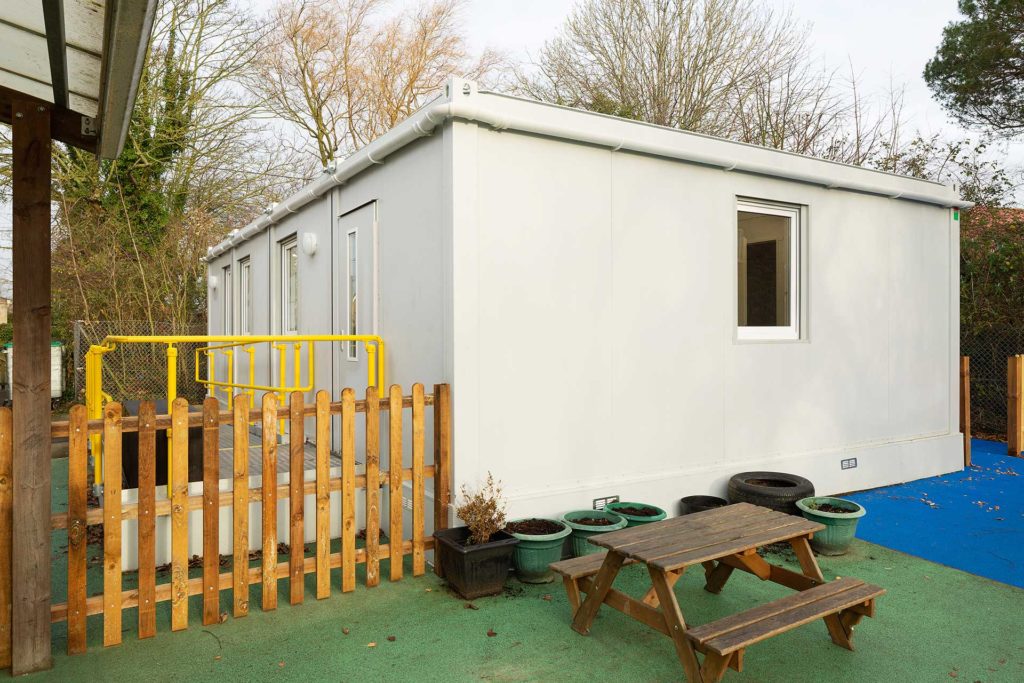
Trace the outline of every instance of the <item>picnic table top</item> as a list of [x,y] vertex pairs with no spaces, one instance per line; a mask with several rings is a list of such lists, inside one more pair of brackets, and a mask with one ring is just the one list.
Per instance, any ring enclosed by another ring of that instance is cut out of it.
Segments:
[[739,503],[719,508],[597,535],[590,538],[591,543],[622,555],[626,558],[645,563],[667,571],[674,571],[689,566],[754,549],[764,545],[807,536],[826,528],[819,523],[747,503]]

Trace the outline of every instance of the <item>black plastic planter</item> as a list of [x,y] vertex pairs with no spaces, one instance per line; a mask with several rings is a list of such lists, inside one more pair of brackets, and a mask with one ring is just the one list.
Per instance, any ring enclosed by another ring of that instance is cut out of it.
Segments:
[[680,501],[680,514],[683,515],[691,514],[725,506],[729,504],[727,500],[718,497],[706,495],[695,495],[684,497]]
[[518,539],[502,531],[496,532],[488,543],[468,546],[463,543],[470,534],[467,526],[438,531],[434,535],[437,542],[436,551],[445,578],[458,594],[467,600],[500,593],[509,574],[515,546],[519,543]]

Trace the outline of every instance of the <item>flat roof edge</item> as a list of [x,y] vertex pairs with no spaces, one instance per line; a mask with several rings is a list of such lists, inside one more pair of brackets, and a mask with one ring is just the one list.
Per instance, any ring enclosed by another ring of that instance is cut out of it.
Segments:
[[480,122],[496,130],[510,130],[603,147],[616,151],[626,151],[804,183],[951,208],[967,208],[973,205],[961,199],[950,185],[698,134],[517,97],[477,91],[475,82],[459,78],[450,78],[442,96],[424,106],[407,119],[283,201],[271,207],[266,213],[209,250],[205,260],[209,261],[312,201],[417,139],[430,134],[437,126],[451,119]]

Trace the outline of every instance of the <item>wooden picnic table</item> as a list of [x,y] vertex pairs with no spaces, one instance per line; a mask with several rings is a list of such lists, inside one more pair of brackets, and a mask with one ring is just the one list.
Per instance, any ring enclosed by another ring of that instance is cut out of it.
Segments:
[[[608,605],[670,637],[689,682],[720,681],[728,667],[741,671],[745,647],[819,618],[824,619],[833,642],[852,651],[852,628],[864,616],[874,616],[874,599],[886,591],[850,577],[826,583],[808,541],[823,525],[743,502],[708,511],[592,536],[589,542],[607,549],[606,553],[589,555],[552,564],[552,569],[562,575],[573,611],[572,629],[586,636],[601,606]],[[706,590],[718,594],[736,569],[794,589],[797,593],[696,628],[688,625],[672,587],[686,569],[699,564],[705,569]],[[612,587],[622,565],[644,563],[650,576],[651,587],[642,598],[634,598]],[[767,562],[756,552],[760,546],[787,541],[800,563],[800,573]],[[702,665],[696,656],[699,652],[705,657]]]

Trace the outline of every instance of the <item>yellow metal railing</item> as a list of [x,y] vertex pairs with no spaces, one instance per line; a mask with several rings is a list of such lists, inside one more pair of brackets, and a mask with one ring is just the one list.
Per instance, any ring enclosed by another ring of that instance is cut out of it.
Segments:
[[[114,399],[102,390],[103,356],[126,344],[166,344],[168,410],[177,396],[177,382],[178,344],[189,343],[205,344],[195,349],[195,382],[206,387],[212,397],[219,391],[225,392],[228,407],[232,407],[234,394],[239,391],[248,393],[255,404],[256,391],[277,393],[283,402],[288,394],[295,391],[308,392],[316,388],[315,343],[347,342],[363,344],[367,355],[367,386],[385,387],[385,346],[382,338],[375,335],[238,335],[182,336],[109,336],[97,345],[92,345],[86,355],[86,405],[89,419],[101,419],[104,404]],[[256,384],[255,344],[267,344],[279,353],[279,384]],[[90,439],[94,462],[94,482],[102,484],[102,459],[101,436],[93,433]],[[235,355],[238,350],[247,354],[248,382],[235,382]],[[226,360],[228,376],[226,382],[215,379],[218,353]],[[287,384],[287,353],[290,347],[293,353],[293,384]],[[308,358],[307,381],[301,384],[301,357],[304,349]],[[200,353],[206,358],[208,371],[206,379],[200,376]],[[170,479],[171,434],[168,429],[168,483]]]

